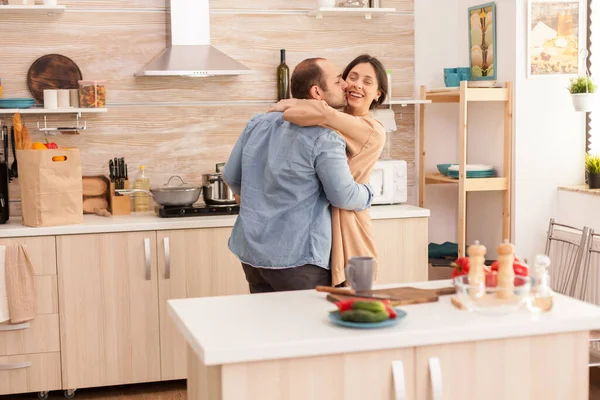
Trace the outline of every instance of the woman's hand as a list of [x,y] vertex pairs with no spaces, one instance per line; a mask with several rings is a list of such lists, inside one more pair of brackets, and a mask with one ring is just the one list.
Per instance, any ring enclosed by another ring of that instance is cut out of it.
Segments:
[[297,105],[298,101],[297,99],[283,99],[285,100],[280,100],[278,103],[274,104],[269,108],[268,112],[284,112],[288,109]]

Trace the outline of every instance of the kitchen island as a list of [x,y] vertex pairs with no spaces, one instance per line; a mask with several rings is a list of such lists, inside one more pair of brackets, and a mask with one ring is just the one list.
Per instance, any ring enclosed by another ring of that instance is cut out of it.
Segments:
[[[188,343],[188,399],[194,400],[377,399],[525,399],[588,400],[588,331],[600,328],[600,308],[557,294],[553,312],[538,317],[525,310],[505,316],[486,316],[457,309],[450,303],[450,296],[442,296],[438,302],[401,307],[408,315],[395,326],[379,329],[348,329],[331,324],[327,314],[336,307],[325,299],[325,294],[314,291],[299,291],[262,294],[168,300],[168,312]],[[412,283],[414,287],[433,288],[448,286],[450,281]]]

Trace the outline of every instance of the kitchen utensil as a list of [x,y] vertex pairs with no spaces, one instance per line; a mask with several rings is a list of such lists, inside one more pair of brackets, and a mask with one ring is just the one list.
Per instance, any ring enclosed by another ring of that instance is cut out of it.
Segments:
[[497,286],[497,275],[492,273],[487,273],[485,276],[485,284],[470,285],[469,280],[469,275],[462,275],[452,279],[456,289],[457,298],[467,310],[489,315],[505,315],[519,310],[525,303],[529,296],[531,287],[531,279],[527,276],[515,275],[513,284],[514,286],[510,291],[510,296],[499,296],[498,293],[504,289]]
[[[142,193],[150,193],[158,205],[165,206],[192,206],[198,199],[204,187],[198,185],[188,184],[180,176],[172,176],[164,186],[154,186],[150,188],[150,191],[139,189],[130,189],[116,190],[117,193],[126,194],[132,194],[137,192]],[[169,186],[171,181],[173,178],[177,178],[181,180],[181,184],[177,186]]]
[[43,93],[44,89],[74,89],[79,87],[78,81],[82,79],[81,71],[75,62],[69,58],[58,54],[50,54],[38,58],[30,67],[27,78],[28,87],[34,98],[41,104],[44,100]]
[[325,292],[333,294],[336,294],[353,297],[357,297],[373,299],[382,300],[391,300],[391,297],[388,295],[381,295],[373,294],[369,292],[357,292],[354,290],[349,290],[341,288],[334,288],[327,286],[317,286],[315,289],[319,292]]
[[396,325],[400,320],[404,318],[407,314],[405,311],[395,308],[397,315],[394,319],[391,318],[381,322],[371,323],[364,322],[358,323],[359,322],[342,321],[339,311],[333,311],[329,313],[329,320],[334,324],[342,326],[351,328],[364,329],[371,329],[388,327]]
[[372,289],[374,262],[374,257],[351,257],[348,262],[345,268],[346,273],[346,277],[352,288],[357,292],[366,292]]
[[11,165],[10,176],[13,178],[18,178],[18,168],[16,152],[16,147],[15,136],[14,127],[15,126],[11,127],[11,144],[13,155],[13,162]]
[[[452,287],[448,287],[437,289],[420,289],[412,287],[395,288],[372,290],[366,293],[378,296],[390,296],[389,300],[392,306],[399,306],[432,302],[437,302],[440,296],[454,294],[457,288]],[[350,290],[345,294],[340,294],[338,290],[345,290],[340,288],[324,287],[327,290],[318,290],[329,292],[327,296],[327,300],[333,302],[341,301],[353,298],[374,299],[359,295]]]
[[224,163],[216,164],[216,173],[204,174],[202,175],[203,183],[203,194],[204,202],[208,205],[225,205],[236,204],[234,196],[232,191],[224,181],[222,171],[225,165]]

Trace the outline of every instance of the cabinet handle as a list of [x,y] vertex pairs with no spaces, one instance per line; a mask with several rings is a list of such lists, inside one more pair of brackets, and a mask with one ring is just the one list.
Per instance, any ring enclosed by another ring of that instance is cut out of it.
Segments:
[[9,331],[22,330],[30,328],[30,324],[31,323],[27,322],[26,323],[16,324],[12,324],[0,325],[0,332]]
[[429,366],[431,383],[432,395],[432,400],[443,400],[442,379],[442,375],[440,359],[437,357],[430,357],[429,360]]
[[24,362],[22,362],[11,364],[0,364],[0,371],[3,370],[11,370],[27,368],[32,366],[32,362],[28,361]]
[[406,391],[406,387],[405,376],[404,372],[403,363],[400,359],[392,362],[392,370],[394,387],[395,395],[395,400],[407,400]]
[[170,279],[171,271],[171,267],[170,246],[170,242],[168,237],[163,238],[164,244],[165,265],[165,279]]
[[144,239],[145,253],[145,262],[146,276],[146,280],[151,280],[151,256],[150,245],[150,241],[149,237]]

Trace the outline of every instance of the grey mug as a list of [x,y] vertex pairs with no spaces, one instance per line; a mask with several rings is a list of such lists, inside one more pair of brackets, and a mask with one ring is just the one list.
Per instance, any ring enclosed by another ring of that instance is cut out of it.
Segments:
[[374,257],[351,257],[348,261],[345,269],[346,277],[352,288],[357,292],[368,291],[372,289],[374,270]]

